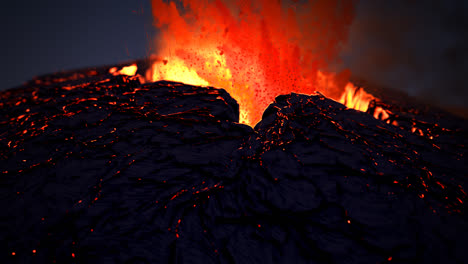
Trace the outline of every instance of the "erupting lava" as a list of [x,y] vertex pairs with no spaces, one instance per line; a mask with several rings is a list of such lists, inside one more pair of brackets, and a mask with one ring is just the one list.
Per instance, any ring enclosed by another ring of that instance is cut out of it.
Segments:
[[[292,92],[310,94],[318,91],[331,98],[338,100],[350,107],[365,111],[370,101],[375,98],[368,94],[364,97],[358,96],[351,100],[343,100],[351,95],[355,95],[352,84],[347,82],[351,73],[346,69],[338,73],[330,72],[331,65],[337,65],[341,44],[346,42],[348,29],[353,19],[353,0],[328,0],[308,1],[307,3],[264,0],[257,1],[249,0],[185,0],[179,5],[171,1],[152,0],[152,10],[156,26],[161,30],[158,42],[158,59],[146,74],[145,79],[149,81],[166,80],[177,81],[193,85],[212,86],[226,89],[232,97],[236,99],[240,107],[240,122],[253,125],[259,121],[264,110],[278,95]],[[360,99],[365,106],[360,106],[355,102]]]
[[[367,112],[370,104],[372,100],[377,100],[374,96],[366,92],[360,87],[355,87],[352,83],[348,83],[346,86],[344,91],[339,101],[341,103],[345,105],[350,108],[353,108],[360,111]],[[386,120],[390,115],[386,112],[389,110],[385,110],[380,107],[376,107],[373,110],[373,114],[376,119]],[[398,123],[396,121],[391,124],[397,125]]]
[[120,70],[117,70],[117,67],[113,67],[110,69],[109,70],[110,73],[114,75],[123,75],[132,76],[136,74],[137,70],[138,69],[136,64],[132,64],[132,65],[124,67]]

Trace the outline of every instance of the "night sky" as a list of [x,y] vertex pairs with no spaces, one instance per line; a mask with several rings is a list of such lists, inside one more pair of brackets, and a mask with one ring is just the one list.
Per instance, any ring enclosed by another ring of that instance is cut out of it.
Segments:
[[[439,1],[407,0],[383,1],[361,0],[356,8],[356,16],[350,31],[350,41],[343,53],[344,66],[349,68],[356,76],[367,79],[376,84],[398,89],[440,105],[449,105],[457,107],[468,107],[468,91],[465,79],[468,73],[468,1],[460,0],[443,0]],[[145,57],[151,53],[151,41],[157,34],[153,27],[149,0],[81,0],[77,1],[49,0],[34,1],[33,0],[4,2],[1,9],[2,40],[0,44],[1,55],[0,90],[15,87],[38,75],[65,70],[116,63]]]
[[63,70],[68,70],[85,67],[112,64],[145,57],[149,54],[151,43],[150,39],[155,31],[152,26],[151,4],[149,0],[81,0],[77,1],[63,0],[21,0],[2,3],[0,19],[2,27],[1,50],[0,90],[11,88],[29,80],[35,76]]

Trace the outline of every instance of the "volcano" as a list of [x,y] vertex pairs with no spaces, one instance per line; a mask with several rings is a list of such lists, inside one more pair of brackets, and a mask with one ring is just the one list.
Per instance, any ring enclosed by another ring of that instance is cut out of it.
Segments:
[[[38,77],[21,86],[0,93],[0,205],[1,263],[347,263],[466,263],[466,247],[468,243],[467,186],[467,131],[466,120],[375,87],[363,87],[381,99],[370,103],[367,113],[352,109],[319,93],[310,95],[293,93],[277,96],[265,110],[259,122],[253,127],[239,123],[239,105],[224,89],[189,85],[172,81],[141,82],[137,73],[144,73],[154,63],[142,60],[124,64],[57,73]],[[377,106],[391,114],[381,121],[373,115]]]

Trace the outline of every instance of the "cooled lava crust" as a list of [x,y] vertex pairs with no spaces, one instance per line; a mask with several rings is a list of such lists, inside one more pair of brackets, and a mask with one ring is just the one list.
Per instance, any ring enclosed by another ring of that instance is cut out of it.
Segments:
[[466,160],[468,136],[459,118],[443,119],[448,126],[425,122],[431,133],[420,135],[402,127],[391,125],[319,95],[288,94],[279,96],[265,111],[262,120],[254,128],[238,123],[239,110],[237,103],[225,90],[164,81],[142,84],[134,77],[109,75],[104,69],[62,73],[39,77],[21,87],[0,92],[0,263],[325,263],[467,263],[468,229],[466,195],[468,164]]

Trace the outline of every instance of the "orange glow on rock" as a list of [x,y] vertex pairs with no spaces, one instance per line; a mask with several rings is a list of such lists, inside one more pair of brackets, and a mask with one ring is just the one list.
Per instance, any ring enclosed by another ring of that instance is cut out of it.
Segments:
[[224,88],[240,105],[240,122],[254,125],[260,120],[264,110],[279,95],[293,92],[308,94],[318,91],[331,98],[339,99],[351,73],[346,70],[336,73],[328,70],[339,62],[340,44],[347,42],[347,31],[353,19],[354,9],[354,0],[324,0],[288,3],[277,1],[263,0],[257,1],[249,0],[237,1],[217,0],[182,0],[183,8],[178,7],[174,1],[152,0],[152,10],[156,26],[161,31],[157,44],[159,58],[145,75],[147,81],[170,80],[196,85]]

